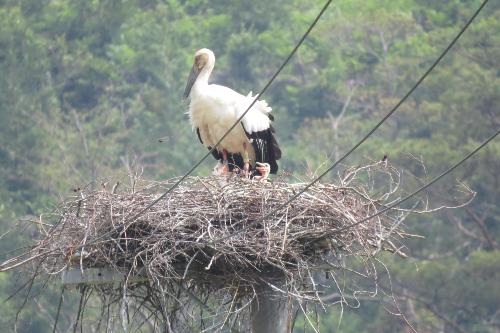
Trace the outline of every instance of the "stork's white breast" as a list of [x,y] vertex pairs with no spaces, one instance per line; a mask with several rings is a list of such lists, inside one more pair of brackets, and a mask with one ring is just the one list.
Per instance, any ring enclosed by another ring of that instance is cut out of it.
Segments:
[[[205,145],[213,147],[224,135],[227,131],[238,119],[239,110],[241,101],[240,95],[228,88],[214,85],[208,85],[199,93],[192,94],[189,112],[192,124],[194,128],[199,128],[201,138]],[[224,139],[220,144],[218,150],[226,149],[230,153],[239,153],[244,157],[244,146],[245,144],[251,160],[255,161],[255,155],[254,150],[247,137],[241,125],[239,123]]]

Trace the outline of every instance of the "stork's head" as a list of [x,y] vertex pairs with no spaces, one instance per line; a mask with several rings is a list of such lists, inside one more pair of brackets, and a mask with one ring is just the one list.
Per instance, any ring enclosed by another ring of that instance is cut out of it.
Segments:
[[184,93],[184,98],[188,97],[191,91],[191,89],[200,74],[203,73],[203,79],[208,82],[208,78],[214,66],[215,62],[215,57],[213,52],[206,48],[198,50],[195,54],[194,63],[191,70]]

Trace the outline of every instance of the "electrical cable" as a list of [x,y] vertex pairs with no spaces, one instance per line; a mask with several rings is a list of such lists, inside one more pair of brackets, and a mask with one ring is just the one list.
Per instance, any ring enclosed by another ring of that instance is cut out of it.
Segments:
[[[339,233],[355,226],[363,223],[391,209],[408,200],[422,191],[426,189],[445,176],[462,164],[490,142],[500,133],[500,131],[497,131],[485,141],[468,154],[458,162],[436,177],[428,183],[419,188],[402,199],[397,201],[374,214],[367,217],[348,226],[339,229],[334,231],[334,233]],[[261,218],[253,221],[249,224],[243,228],[237,231],[230,235],[222,237],[215,241],[209,242],[209,244],[219,242],[223,240],[228,239],[245,231],[253,224],[264,221],[265,220],[273,215],[278,211],[288,205],[292,200],[297,198],[301,194],[296,194],[289,200]]]
[[[161,200],[177,187],[211,154],[222,141],[240,122],[246,114],[264,93],[288,63],[310,33],[324,13],[332,1],[333,0],[327,0],[326,2],[314,20],[292,50],[288,56],[264,87],[236,122],[232,125],[215,145],[195,165],[166,191],[159,197],[152,202],[132,217],[128,222],[133,222]],[[75,250],[83,248],[88,245],[93,244],[105,238],[118,230],[113,229],[95,238],[87,243],[79,246],[73,250]],[[2,264],[6,264],[5,263],[0,263],[0,272],[3,271]],[[48,252],[44,254],[51,253]]]
[[430,181],[430,182],[419,188],[402,199],[399,200],[381,210],[376,213],[369,216],[353,224],[344,227],[334,231],[334,233],[339,233],[347,230],[353,227],[363,223],[373,218],[378,216],[408,200],[429,187],[439,180],[445,176],[450,173],[460,165],[475,154],[485,146],[497,136],[500,132],[498,131],[490,137],[475,149],[458,162]]
[[173,190],[177,187],[211,154],[226,137],[240,122],[262,95],[266,92],[268,88],[288,63],[314,27],[317,23],[332,1],[333,0],[327,0],[327,1],[315,19],[301,38],[288,56],[264,87],[256,96],[252,102],[245,111],[210,150],[185,174],[164,193],[135,215],[131,220],[135,220],[170,193]]
[[[329,168],[294,195],[288,200],[263,217],[258,220],[254,221],[254,223],[265,220],[292,202],[314,185],[352,153],[374,133],[407,99],[418,87],[439,63],[462,35],[464,33],[475,18],[485,6],[489,0],[485,0],[466,23],[455,37],[428,69],[412,87],[388,113],[354,146],[346,153],[329,167]],[[248,224],[245,228],[240,230],[235,234],[237,234],[245,230],[250,226]]]
[[[485,6],[489,0],[485,0],[441,54],[421,77],[394,107],[353,147],[324,172],[298,193],[283,205],[287,205],[307,190],[321,179],[351,154],[379,128],[406,100],[418,87],[432,71],[441,61],[448,52],[467,29],[475,18]],[[327,8],[332,0],[328,0],[312,24],[280,67],[242,115],[200,161],[195,164],[190,170],[175,183],[164,193],[147,206],[132,218],[132,221],[136,219],[161,200],[180,184],[186,178],[209,156],[230,132],[238,124],[259,98],[267,89],[295,53]],[[276,209],[281,209],[281,206]]]
[[[485,0],[451,42],[436,60],[424,74],[399,102],[384,116],[381,121],[354,146],[345,154],[324,172],[286,202],[260,219],[253,221],[255,223],[267,219],[281,209],[289,204],[321,179],[359,147],[365,141],[396,111],[430,73],[444,57],[469,26],[475,18],[485,6],[489,0]],[[330,4],[332,0],[328,0],[323,7],[311,25],[279,68],[241,116],[209,152],[163,194],[135,215],[128,221],[133,221],[139,217],[161,200],[180,184],[186,178],[201,164],[240,121],[256,102],[258,99],[267,89],[293,56],[319,20]],[[89,242],[78,247],[82,248],[103,239],[116,230],[113,230],[105,233]],[[248,224],[246,227],[231,235],[220,239],[218,241],[229,238],[246,230],[249,226]],[[497,132],[488,142],[498,134]],[[438,181],[436,178],[433,182]]]

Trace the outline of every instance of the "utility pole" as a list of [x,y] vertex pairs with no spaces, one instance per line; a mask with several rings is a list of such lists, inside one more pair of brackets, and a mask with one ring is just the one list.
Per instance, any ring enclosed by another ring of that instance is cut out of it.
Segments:
[[291,325],[291,311],[289,299],[280,292],[272,289],[266,285],[260,285],[256,291],[256,298],[252,301],[251,308],[251,333],[290,333]]

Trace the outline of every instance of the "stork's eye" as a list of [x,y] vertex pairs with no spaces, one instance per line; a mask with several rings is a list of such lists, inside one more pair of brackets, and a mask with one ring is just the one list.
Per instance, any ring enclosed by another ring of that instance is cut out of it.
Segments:
[[199,55],[195,57],[195,63],[199,70],[205,66],[206,62],[206,57],[203,55]]

